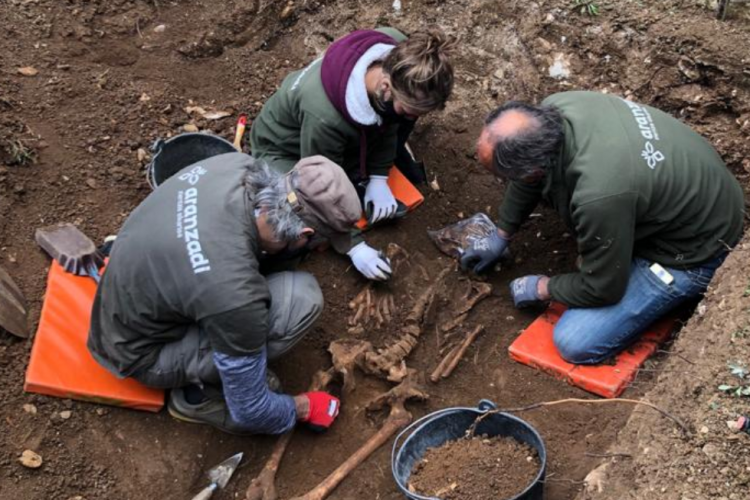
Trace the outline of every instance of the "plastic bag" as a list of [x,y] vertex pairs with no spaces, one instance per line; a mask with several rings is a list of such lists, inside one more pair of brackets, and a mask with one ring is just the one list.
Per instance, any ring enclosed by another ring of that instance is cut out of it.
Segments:
[[470,217],[436,231],[428,231],[428,234],[440,251],[454,258],[460,258],[475,239],[486,237],[494,231],[497,231],[497,227],[489,217],[485,214],[480,212]]

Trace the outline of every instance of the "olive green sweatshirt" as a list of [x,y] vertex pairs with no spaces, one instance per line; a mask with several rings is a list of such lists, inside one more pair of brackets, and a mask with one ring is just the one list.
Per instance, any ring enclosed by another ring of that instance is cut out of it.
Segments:
[[[299,159],[315,155],[322,155],[343,167],[351,177],[355,177],[359,170],[360,129],[348,122],[334,106],[326,95],[321,78],[322,56],[304,68],[290,74],[285,78],[277,92],[265,103],[259,116],[253,121],[251,132],[252,156],[264,160],[278,170],[286,172],[292,169]],[[387,176],[396,155],[398,125],[386,126],[384,131],[373,129],[367,131],[367,174]],[[404,34],[392,28],[377,29],[399,42],[407,38]]]
[[695,267],[720,255],[739,241],[743,227],[744,197],[741,187],[710,144],[680,121],[661,111],[610,95],[592,92],[565,92],[551,95],[542,104],[557,107],[564,117],[564,145],[558,159],[549,169],[544,179],[535,185],[511,182],[500,207],[499,227],[512,234],[520,227],[540,200],[545,200],[557,211],[575,234],[583,265],[579,272],[553,276],[548,285],[553,299],[573,307],[595,307],[618,303],[626,290],[632,258],[638,257],[673,268]]

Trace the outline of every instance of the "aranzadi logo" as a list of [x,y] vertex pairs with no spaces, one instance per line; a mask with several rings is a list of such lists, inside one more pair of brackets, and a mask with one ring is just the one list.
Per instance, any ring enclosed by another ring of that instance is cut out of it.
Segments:
[[199,165],[194,167],[190,170],[180,175],[179,180],[186,181],[192,186],[196,185],[200,179],[201,176],[207,173],[206,169]]
[[645,149],[641,152],[641,156],[645,159],[647,164],[651,169],[655,169],[658,163],[665,160],[664,154],[654,148],[653,144],[651,142],[647,141],[645,145]]
[[177,195],[176,226],[176,237],[183,241],[192,270],[196,275],[211,270],[210,263],[201,244],[198,224],[199,206],[198,202],[199,196],[199,189],[195,186],[206,172],[202,166],[196,166],[189,171],[180,175],[179,179],[187,182],[192,186],[186,189],[178,191]]
[[649,111],[644,107],[630,101],[623,99],[623,101],[629,108],[636,122],[640,134],[646,141],[640,155],[645,161],[648,167],[653,170],[658,164],[666,159],[665,155],[655,147],[652,141],[658,142],[660,138],[657,130]]

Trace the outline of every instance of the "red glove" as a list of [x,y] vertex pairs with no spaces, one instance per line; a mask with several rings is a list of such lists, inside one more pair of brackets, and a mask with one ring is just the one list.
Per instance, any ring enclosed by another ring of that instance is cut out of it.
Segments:
[[339,399],[325,392],[310,392],[302,394],[308,399],[309,405],[308,416],[300,421],[308,424],[312,429],[322,431],[329,428],[338,415],[340,406]]

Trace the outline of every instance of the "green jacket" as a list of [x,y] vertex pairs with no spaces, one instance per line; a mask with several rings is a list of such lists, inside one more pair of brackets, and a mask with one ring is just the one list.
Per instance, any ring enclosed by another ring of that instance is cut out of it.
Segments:
[[[351,177],[356,178],[360,168],[359,161],[360,130],[348,122],[335,108],[328,98],[323,87],[320,74],[322,60],[322,56],[303,69],[293,72],[285,78],[277,92],[266,102],[251,128],[251,141],[253,157],[262,159],[279,171],[288,172],[302,158],[315,155],[322,155],[343,167]],[[371,175],[387,175],[396,155],[398,125],[390,125],[383,132],[374,130],[367,133],[367,173]],[[404,34],[392,28],[378,29],[398,41],[407,39]]]
[[553,299],[573,307],[595,307],[617,303],[625,293],[632,257],[638,257],[673,268],[695,267],[716,257],[740,241],[743,225],[744,197],[741,187],[710,144],[680,121],[654,108],[629,102],[614,96],[592,92],[563,92],[548,97],[542,104],[556,106],[564,117],[564,145],[557,161],[551,167],[544,179],[534,186],[511,181],[500,208],[499,227],[511,233],[515,232],[541,199],[551,204],[575,233],[582,264],[581,271],[552,277],[548,286]]
[[256,352],[267,343],[270,295],[265,277],[259,271],[259,238],[251,201],[244,185],[244,176],[254,167],[252,158],[242,153],[229,153],[213,157],[185,168],[162,184],[131,213],[120,231],[94,300],[88,344],[89,350],[98,362],[119,376],[130,376],[153,365],[164,345],[182,339],[192,325],[197,324],[208,336],[213,350],[235,356],[243,356]]

